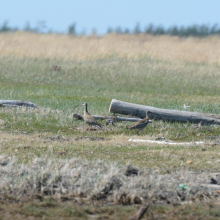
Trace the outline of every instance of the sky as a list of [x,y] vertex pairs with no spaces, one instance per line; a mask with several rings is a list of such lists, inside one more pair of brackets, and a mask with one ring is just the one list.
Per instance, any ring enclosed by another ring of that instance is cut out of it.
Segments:
[[116,28],[118,27],[133,29],[138,22],[143,30],[150,23],[157,25],[162,25],[166,28],[175,25],[180,26],[182,25],[187,26],[195,24],[207,24],[212,25],[216,23],[220,24],[220,15],[219,11],[220,7],[220,0],[0,0],[0,26],[7,20],[10,27],[18,27],[19,29],[23,29],[28,21],[31,27],[41,26],[41,31],[47,31],[50,29],[57,32],[66,33],[71,24],[76,23],[76,31],[90,33],[95,28],[99,34],[104,34],[109,27]]

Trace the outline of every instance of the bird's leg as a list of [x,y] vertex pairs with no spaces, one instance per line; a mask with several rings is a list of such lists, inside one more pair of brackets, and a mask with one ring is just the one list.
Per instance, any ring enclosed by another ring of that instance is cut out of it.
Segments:
[[144,129],[142,128],[140,128],[137,133],[137,135],[140,135],[139,131],[140,132],[141,130],[143,134]]
[[138,135],[139,135],[139,133],[141,129],[138,129],[137,133],[135,134]]
[[90,131],[91,130],[91,126],[90,125],[85,129],[88,130]]

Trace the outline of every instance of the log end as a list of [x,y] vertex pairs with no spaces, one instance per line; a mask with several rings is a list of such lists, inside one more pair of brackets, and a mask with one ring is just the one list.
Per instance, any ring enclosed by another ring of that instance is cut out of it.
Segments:
[[112,107],[113,103],[117,100],[113,99],[112,100],[110,104],[109,110],[110,114],[112,111]]
[[83,117],[82,116],[75,113],[72,114],[72,115],[74,119],[81,120],[83,120]]

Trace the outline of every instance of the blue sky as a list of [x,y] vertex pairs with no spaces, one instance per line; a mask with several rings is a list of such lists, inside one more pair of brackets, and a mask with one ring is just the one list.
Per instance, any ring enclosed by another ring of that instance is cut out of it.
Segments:
[[10,27],[24,28],[25,25],[28,21],[32,27],[36,27],[39,21],[46,21],[46,30],[50,28],[55,31],[66,32],[69,25],[75,22],[77,26],[76,25],[77,32],[82,32],[84,29],[88,34],[94,28],[101,34],[106,32],[107,28],[110,27],[114,28],[119,27],[133,29],[135,25],[139,22],[141,28],[144,28],[147,24],[152,23],[156,25],[163,25],[165,28],[173,25],[183,25],[185,26],[195,24],[208,24],[212,25],[216,23],[220,24],[220,0],[35,0],[0,0],[0,25],[7,19]]

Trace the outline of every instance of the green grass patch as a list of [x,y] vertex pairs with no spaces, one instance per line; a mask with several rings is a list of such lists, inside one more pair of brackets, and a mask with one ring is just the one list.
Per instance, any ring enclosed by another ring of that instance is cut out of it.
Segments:
[[[137,213],[140,206],[122,206],[96,205],[85,205],[81,206],[77,204],[69,203],[58,202],[54,202],[54,206],[49,208],[45,205],[45,201],[34,200],[34,202],[29,202],[21,204],[1,204],[1,210],[0,208],[1,218],[5,220],[12,218],[16,220],[25,219],[37,219],[41,218],[50,219],[107,219],[111,220],[115,219],[120,220],[127,219]],[[187,219],[191,220],[196,219],[209,219],[215,220],[219,219],[219,210],[217,205],[208,204],[199,206],[197,205],[167,206],[152,206],[148,209],[143,218],[150,219],[156,219],[160,218],[169,220],[178,219]]]
[[[219,91],[220,79],[218,75],[219,66],[215,64],[159,60],[143,56],[138,59],[123,59],[115,56],[104,59],[77,61],[72,60],[29,58],[19,58],[0,57],[0,85],[1,99],[10,99],[30,101],[38,105],[39,109],[11,108],[0,108],[0,117],[2,121],[0,126],[1,132],[12,135],[17,134],[10,141],[1,143],[1,153],[20,156],[21,161],[26,161],[35,156],[41,157],[46,154],[59,157],[68,157],[77,156],[89,159],[100,159],[118,161],[125,163],[129,161],[140,166],[157,167],[181,166],[188,160],[195,160],[190,156],[183,155],[186,153],[195,155],[194,151],[200,151],[195,163],[188,165],[197,168],[201,168],[203,163],[198,161],[212,161],[202,166],[207,168],[213,166],[213,161],[218,157],[217,150],[219,144],[220,126],[205,126],[177,123],[170,123],[157,121],[147,126],[140,136],[136,136],[136,132],[125,129],[129,122],[117,123],[115,127],[108,127],[100,131],[87,131],[83,122],[71,119],[73,111],[83,115],[83,107],[73,110],[73,106],[80,104],[87,101],[90,114],[111,115],[108,111],[111,100],[115,99],[162,108],[184,110],[183,104],[192,106],[186,110],[219,114],[220,104]],[[171,141],[204,141],[207,145],[197,148],[153,146],[128,143],[128,139],[132,137],[156,140],[161,138]],[[75,140],[84,137],[94,137],[105,139],[97,143],[87,139],[80,141]],[[170,156],[165,157],[159,153],[164,149]],[[58,65],[61,70],[53,70],[52,65]],[[31,148],[26,148],[24,138]],[[34,137],[40,137],[37,141],[33,142]],[[20,140],[16,140],[19,135],[23,136]],[[49,148],[51,144],[54,151]],[[214,167],[219,167],[217,162]],[[210,153],[211,156],[203,156]],[[104,126],[106,122],[101,122]],[[173,158],[175,154],[179,156]],[[19,150],[24,148],[27,150]],[[56,151],[61,153],[53,153]]]

